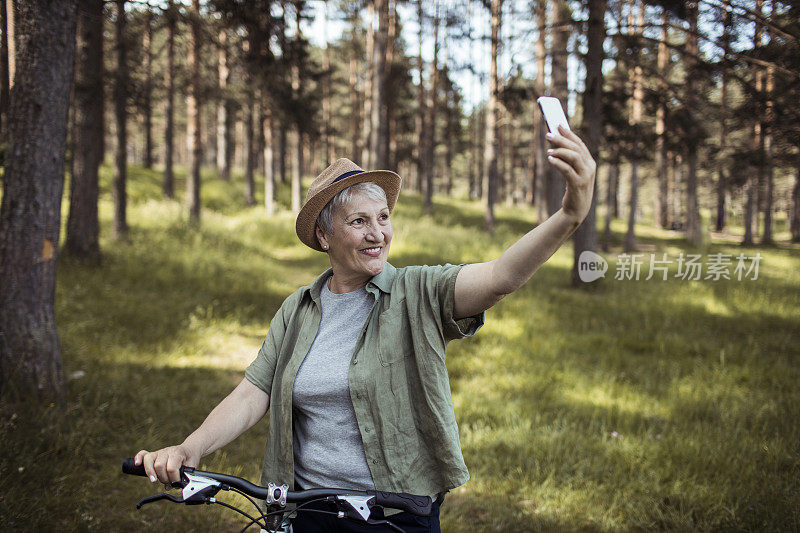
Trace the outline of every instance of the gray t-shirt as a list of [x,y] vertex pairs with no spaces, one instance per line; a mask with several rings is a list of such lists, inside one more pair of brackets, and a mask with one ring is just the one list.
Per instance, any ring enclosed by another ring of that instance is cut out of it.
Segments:
[[293,390],[293,416],[295,480],[304,488],[327,487],[358,489],[374,489],[373,479],[367,463],[361,436],[351,399],[348,375],[351,360],[360,333],[374,303],[374,297],[363,288],[348,293],[336,294],[331,292],[326,281],[320,293],[321,321],[316,337],[295,378]]

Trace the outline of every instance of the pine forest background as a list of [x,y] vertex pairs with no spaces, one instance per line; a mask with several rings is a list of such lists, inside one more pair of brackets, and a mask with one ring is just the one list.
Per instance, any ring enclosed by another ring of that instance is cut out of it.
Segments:
[[[464,454],[474,478],[447,498],[442,518],[445,531],[688,529],[797,530],[800,526],[797,366],[800,317],[800,6],[778,0],[180,0],[0,0],[0,449],[0,523],[13,529],[116,529],[242,527],[234,516],[194,509],[131,509],[142,480],[119,479],[118,462],[139,448],[181,440],[240,379],[281,299],[324,269],[326,262],[297,243],[293,224],[311,180],[333,161],[345,156],[366,169],[393,168],[405,179],[395,219],[394,265],[489,260],[560,208],[565,180],[546,163],[545,130],[535,98],[555,95],[599,164],[591,213],[572,238],[523,289],[493,309],[481,336],[447,350]],[[758,282],[686,280],[670,265],[670,282],[613,280],[624,254],[760,256],[763,268]],[[263,428],[213,456],[212,467],[257,479]],[[579,256],[598,251],[610,264],[604,280],[586,284],[579,279]],[[97,496],[108,502],[108,516],[97,508]]]

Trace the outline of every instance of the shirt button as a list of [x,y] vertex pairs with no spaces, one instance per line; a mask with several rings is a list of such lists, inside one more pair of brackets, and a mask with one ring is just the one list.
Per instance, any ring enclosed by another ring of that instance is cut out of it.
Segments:
[[374,461],[372,461],[374,465],[377,465],[378,463],[379,462],[375,459],[372,460]]
[[356,397],[357,399],[361,399],[361,395],[360,393],[356,393]]
[[370,427],[366,427],[365,429],[365,433],[366,431],[367,433],[371,431],[371,428]]
[[358,361],[359,360],[355,359],[353,361],[353,365],[356,365]]

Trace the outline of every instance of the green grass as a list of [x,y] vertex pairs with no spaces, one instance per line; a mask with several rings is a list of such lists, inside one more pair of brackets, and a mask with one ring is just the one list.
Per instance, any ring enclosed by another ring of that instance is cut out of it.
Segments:
[[[625,225],[617,220],[607,279],[583,291],[568,286],[572,250],[567,245],[520,290],[487,313],[486,325],[474,339],[451,343],[448,358],[454,401],[470,482],[449,494],[441,515],[445,532],[496,531],[675,529],[797,530],[800,526],[800,391],[800,255],[796,246],[745,248],[721,241],[695,253],[763,254],[757,281],[614,280],[615,262]],[[144,480],[120,474],[120,461],[139,450],[180,442],[235,385],[260,344],[273,313],[288,294],[327,267],[325,257],[300,245],[294,234],[294,218],[285,210],[267,220],[260,207],[244,208],[241,178],[227,184],[205,175],[202,228],[190,228],[181,201],[160,199],[160,174],[131,167],[129,179],[130,239],[116,242],[111,235],[110,169],[104,167],[101,204],[103,264],[91,268],[62,256],[58,272],[57,314],[67,378],[82,370],[85,376],[68,380],[68,400],[64,406],[0,405],[0,521],[4,528],[32,530],[235,530],[243,524],[230,510],[157,504],[136,512],[136,500],[157,490]],[[422,215],[419,196],[404,194],[395,213],[395,237],[390,260],[397,266],[422,263],[467,262],[493,258],[535,223],[531,209],[499,207],[495,236],[483,234],[483,209],[476,203],[438,199],[433,218]],[[264,421],[223,450],[205,459],[203,467],[258,479],[266,432]],[[641,225],[639,241],[644,252],[666,253],[674,261],[686,248],[680,235]],[[185,173],[177,174],[180,192]]]

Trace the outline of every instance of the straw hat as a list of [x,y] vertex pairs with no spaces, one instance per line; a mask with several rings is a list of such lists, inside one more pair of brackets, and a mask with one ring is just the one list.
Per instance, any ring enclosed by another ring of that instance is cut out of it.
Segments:
[[399,195],[402,179],[397,173],[387,170],[379,170],[365,171],[349,159],[340,158],[323,171],[312,183],[307,191],[306,200],[296,219],[296,233],[302,242],[313,249],[323,251],[316,237],[315,230],[316,222],[320,212],[331,199],[339,192],[352,185],[362,182],[372,182],[380,186],[386,193],[388,208],[392,211]]

